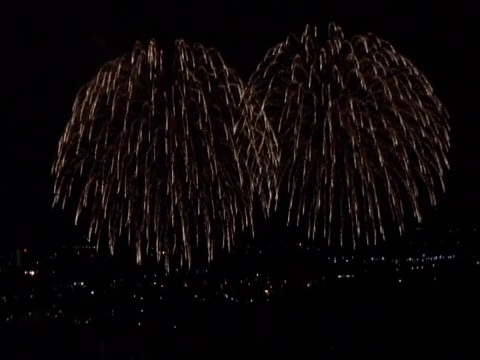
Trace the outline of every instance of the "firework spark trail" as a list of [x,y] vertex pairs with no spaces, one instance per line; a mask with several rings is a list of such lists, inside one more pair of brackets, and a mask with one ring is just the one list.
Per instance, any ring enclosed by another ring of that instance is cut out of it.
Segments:
[[424,75],[388,43],[371,34],[345,38],[340,27],[331,23],[327,41],[321,46],[316,27],[307,26],[301,38],[292,35],[284,42],[269,50],[249,81],[246,94],[257,103],[258,113],[265,113],[275,130],[280,151],[276,178],[278,182],[274,203],[278,204],[278,192],[286,187],[289,196],[288,222],[300,223],[301,218],[307,218],[309,238],[314,238],[319,229],[329,244],[337,238],[341,245],[348,239],[355,245],[361,240],[371,244],[385,238],[385,224],[387,220],[395,222],[401,234],[411,213],[419,223],[421,219],[420,198],[425,193],[434,206],[438,187],[445,191],[444,176],[449,164],[446,155],[450,145],[448,115]]
[[138,42],[131,53],[105,64],[94,78],[79,91],[74,104],[71,118],[60,141],[57,157],[51,170],[55,178],[55,204],[60,202],[63,208],[75,185],[83,189],[78,202],[76,220],[86,209],[90,215],[89,237],[95,237],[98,245],[106,238],[112,255],[118,240],[125,237],[136,245],[137,263],[148,253],[155,253],[159,262],[163,261],[168,272],[175,258],[182,265],[191,266],[192,258],[202,251],[210,261],[219,248],[231,249],[236,230],[252,226],[252,208],[253,194],[259,186],[260,173],[268,166],[265,160],[278,151],[273,148],[274,140],[268,141],[260,135],[268,124],[260,115],[255,122],[246,122],[242,113],[249,112],[247,103],[240,105],[244,88],[243,83],[232,69],[228,68],[217,51],[198,44],[191,46],[180,40],[175,43],[173,64],[165,64],[165,56],[152,39],[146,51]]

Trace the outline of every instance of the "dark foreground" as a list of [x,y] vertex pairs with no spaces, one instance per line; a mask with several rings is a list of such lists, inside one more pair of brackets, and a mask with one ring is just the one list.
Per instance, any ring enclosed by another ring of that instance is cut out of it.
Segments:
[[467,268],[455,268],[441,276],[433,277],[429,274],[406,277],[400,282],[395,277],[369,276],[314,283],[303,289],[272,298],[271,301],[233,302],[222,296],[213,297],[204,302],[185,300],[161,305],[137,323],[127,318],[93,320],[89,323],[77,325],[61,320],[49,320],[18,324],[3,324],[0,339],[1,359],[111,359],[216,358],[320,358],[324,359],[361,358],[402,359],[422,358],[479,359],[480,319],[480,267]]

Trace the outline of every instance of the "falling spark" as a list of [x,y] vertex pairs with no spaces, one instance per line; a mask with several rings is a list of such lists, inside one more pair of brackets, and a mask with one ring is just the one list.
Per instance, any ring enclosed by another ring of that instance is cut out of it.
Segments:
[[293,34],[284,42],[269,50],[247,84],[247,100],[255,104],[251,114],[265,114],[276,134],[276,141],[279,151],[275,164],[276,195],[270,201],[278,208],[279,194],[286,194],[288,212],[287,221],[298,224],[303,219],[307,225],[309,238],[314,239],[319,232],[329,244],[357,245],[361,242],[372,245],[386,238],[386,224],[395,224],[401,234],[412,217],[419,223],[422,219],[422,201],[425,194],[434,207],[439,189],[445,192],[444,179],[448,166],[447,153],[450,148],[448,115],[426,78],[410,61],[400,54],[387,42],[371,34],[346,38],[340,27],[330,24],[327,41],[321,44],[316,27],[307,26],[300,39]]
[[119,241],[132,242],[136,248],[136,259],[139,264],[147,254],[154,254],[159,262],[163,262],[167,271],[180,264],[190,267],[194,257],[211,260],[219,249],[230,250],[234,244],[235,231],[252,227],[252,208],[254,193],[258,192],[261,170],[267,167],[265,160],[273,156],[262,152],[278,153],[273,147],[274,140],[265,139],[264,130],[257,125],[269,126],[264,116],[258,116],[254,122],[243,114],[251,112],[248,104],[242,102],[244,85],[234,71],[227,67],[217,50],[197,44],[190,46],[181,40],[175,42],[173,63],[165,63],[165,56],[152,39],[146,50],[137,41],[132,53],[106,63],[93,79],[78,92],[72,111],[72,116],[59,143],[58,152],[52,168],[55,179],[54,204],[60,203],[62,207],[77,187],[80,191],[75,221],[85,215],[90,215],[88,234],[97,240],[97,248],[105,241],[113,254]]

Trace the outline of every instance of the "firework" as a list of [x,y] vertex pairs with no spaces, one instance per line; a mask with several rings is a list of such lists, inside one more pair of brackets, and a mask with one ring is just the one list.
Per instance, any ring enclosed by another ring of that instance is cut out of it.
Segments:
[[[217,250],[232,248],[235,231],[252,226],[252,196],[258,185],[265,151],[269,149],[264,144],[261,116],[257,116],[255,121],[245,122],[242,114],[249,111],[247,104],[240,105],[243,91],[243,83],[232,69],[226,66],[220,54],[199,44],[190,46],[181,40],[176,41],[172,60],[167,63],[165,55],[152,40],[146,50],[137,42],[131,54],[123,56],[105,64],[94,78],[78,92],[72,111],[72,116],[60,140],[58,152],[52,171],[56,179],[54,204],[60,203],[63,209],[68,198],[74,196],[76,189],[81,189],[75,220],[83,213],[89,214],[89,237],[96,238],[98,246],[106,240],[112,255],[119,240],[124,239],[135,244],[137,262],[141,262],[144,255],[153,253],[169,269],[175,260],[178,264],[191,266],[192,257],[212,259]],[[264,127],[268,125],[263,118]]]
[[321,44],[316,27],[307,26],[301,37],[291,36],[285,41],[269,50],[249,81],[247,95],[269,119],[276,133],[280,149],[277,170],[278,185],[274,203],[279,204],[278,193],[287,195],[288,223],[307,224],[309,239],[320,235],[329,245],[334,242],[341,245],[362,243],[373,244],[386,238],[386,224],[391,224],[402,233],[410,220],[421,222],[423,200],[434,206],[440,189],[444,189],[444,176],[448,166],[446,155],[449,148],[448,115],[426,78],[410,61],[400,54],[387,42],[371,34],[346,38],[338,26],[330,24],[327,41]]

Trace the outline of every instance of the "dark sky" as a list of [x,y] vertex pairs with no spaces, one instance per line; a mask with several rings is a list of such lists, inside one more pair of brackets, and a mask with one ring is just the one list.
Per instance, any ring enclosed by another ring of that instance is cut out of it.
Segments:
[[73,218],[57,210],[51,210],[52,192],[51,164],[55,154],[58,140],[68,120],[76,91],[95,74],[99,66],[110,59],[130,51],[135,40],[146,41],[154,36],[162,47],[171,47],[175,38],[183,38],[188,42],[199,41],[220,50],[228,64],[237,69],[245,80],[269,48],[281,41],[292,31],[301,32],[307,22],[318,26],[324,32],[329,21],[336,21],[348,36],[371,31],[388,40],[426,74],[450,113],[453,139],[451,155],[452,170],[448,180],[448,190],[433,221],[458,223],[478,221],[480,215],[478,117],[478,59],[475,54],[478,46],[477,27],[474,17],[475,11],[460,1],[447,2],[423,1],[421,6],[402,2],[381,1],[381,5],[363,1],[348,2],[336,1],[263,1],[261,6],[243,1],[224,1],[222,5],[211,6],[202,1],[188,2],[179,0],[173,5],[145,5],[90,7],[84,4],[71,5],[71,9],[48,8],[43,4],[33,9],[28,3],[20,3],[3,15],[0,31],[2,39],[2,95],[0,99],[0,111],[4,125],[1,175],[2,209],[1,247],[49,244],[68,240],[78,235],[73,226]]

